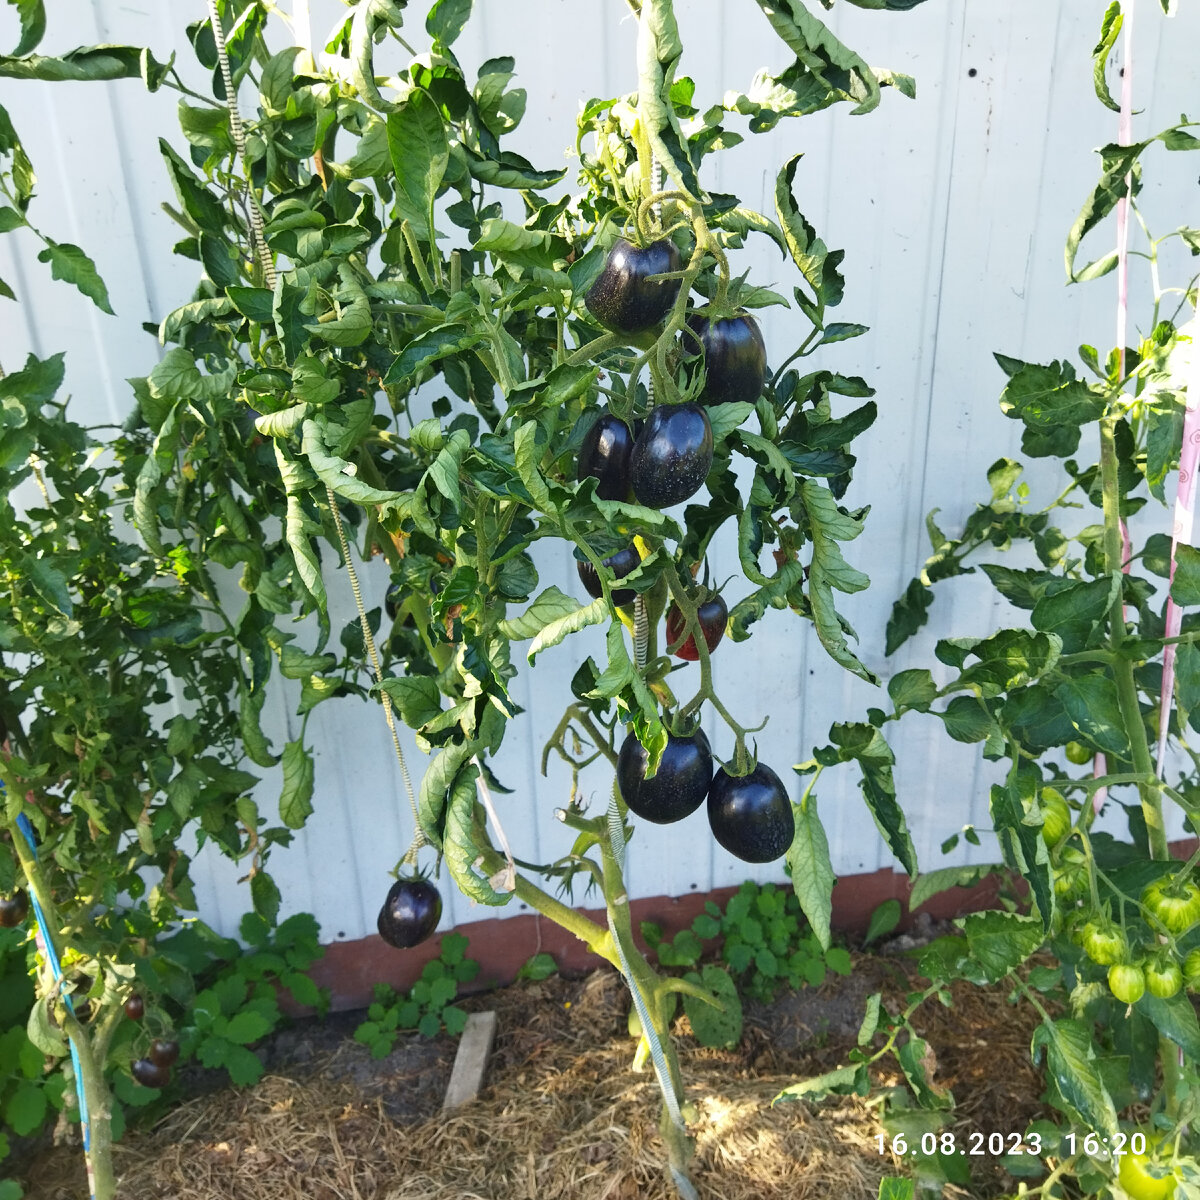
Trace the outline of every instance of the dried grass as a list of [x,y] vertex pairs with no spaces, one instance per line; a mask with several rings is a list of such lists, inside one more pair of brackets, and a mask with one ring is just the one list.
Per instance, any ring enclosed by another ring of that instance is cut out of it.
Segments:
[[[174,1110],[153,1130],[129,1136],[116,1149],[122,1196],[135,1200],[642,1200],[675,1200],[664,1175],[657,1090],[651,1073],[632,1074],[622,989],[612,972],[597,972],[582,983],[554,980],[480,998],[476,1006],[498,1009],[499,1031],[487,1087],[478,1099],[455,1112],[404,1125],[391,1117],[387,1097],[346,1079],[345,1059],[362,1049],[350,1043],[302,1079],[270,1074],[253,1088],[200,1097]],[[815,1110],[799,1103],[770,1108],[771,1099],[796,1079],[834,1064],[845,1049],[828,1043],[802,1063],[775,1051],[776,1031],[758,1028],[734,1051],[703,1050],[684,1035],[681,1058],[689,1096],[696,1106],[694,1179],[703,1200],[827,1200],[872,1200],[893,1163],[876,1152],[877,1111],[856,1098],[830,1100]],[[957,1093],[959,1126],[1011,1131],[1040,1090],[1029,1064],[1027,1022],[1018,1023],[1013,1010],[997,1012],[1002,996],[966,987],[955,992],[956,1008],[928,1007],[922,1031],[939,1055],[937,1080]],[[33,1200],[72,1200],[85,1194],[77,1153],[57,1151],[43,1158],[30,1184]],[[441,1100],[426,1080],[425,1110]]]

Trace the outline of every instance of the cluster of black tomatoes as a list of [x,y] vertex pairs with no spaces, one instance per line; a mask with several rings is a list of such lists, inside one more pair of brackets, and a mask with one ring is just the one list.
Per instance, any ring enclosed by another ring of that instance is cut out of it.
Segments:
[[[169,1084],[171,1077],[171,1068],[179,1057],[180,1049],[178,1041],[172,1038],[153,1038],[146,1055],[131,1062],[131,1074],[135,1081],[144,1086],[162,1088]],[[139,994],[135,993],[128,997],[123,1006],[125,1014],[130,1020],[141,1021],[145,1014],[145,1002]]]
[[[765,345],[755,320],[746,312],[722,314],[700,309],[687,316],[680,341],[685,363],[703,364],[704,378],[698,402],[656,405],[636,435],[625,421],[611,413],[601,413],[584,438],[578,461],[577,479],[596,478],[596,496],[614,501],[633,498],[646,507],[663,508],[685,501],[704,483],[713,459],[713,439],[706,407],[735,401],[755,402],[761,393],[766,371]],[[647,780],[648,754],[633,732],[627,736],[618,755],[617,779],[628,810],[651,823],[670,824],[692,814],[707,798],[710,826],[718,842],[729,852],[748,862],[770,862],[788,851],[795,831],[791,804],[780,778],[762,763],[745,776],[730,776],[723,767],[715,771],[708,739],[698,727],[691,734],[669,736],[656,773]],[[589,311],[609,330],[631,334],[650,330],[666,316],[678,299],[679,279],[653,278],[681,271],[680,253],[667,238],[640,249],[622,238],[615,244],[598,279],[585,298]],[[729,614],[723,599],[716,594],[702,598],[696,614],[708,650],[714,650],[725,630]],[[677,656],[691,661],[699,657],[694,637],[683,639],[685,619],[676,605],[667,613],[666,632]],[[630,574],[641,559],[632,543],[602,561],[618,580]],[[582,560],[576,567],[587,594],[597,598],[603,594],[596,567]],[[633,603],[636,592],[627,588],[612,589],[612,601],[618,608]]]
[[[688,314],[681,335],[681,349],[687,372],[705,371],[697,402],[656,405],[636,430],[612,412],[601,413],[585,435],[578,459],[577,479],[596,478],[595,496],[607,500],[635,500],[643,506],[660,509],[684,502],[704,484],[712,464],[715,444],[706,407],[731,402],[758,400],[766,375],[766,348],[755,318],[743,311],[724,313],[703,309]],[[646,779],[647,753],[631,732],[619,753],[618,782],[628,809],[645,820],[668,824],[692,814],[707,797],[710,825],[720,845],[747,862],[769,862],[789,849],[795,828],[791,805],[782,781],[762,763],[746,776],[729,776],[722,767],[715,772],[711,750],[702,729],[684,736],[670,735],[655,776]],[[607,330],[627,334],[643,333],[659,325],[677,301],[681,279],[659,278],[682,271],[680,252],[668,238],[640,247],[618,238],[584,301],[589,311]],[[436,887],[423,877],[401,877],[391,886],[377,919],[378,934],[393,948],[410,948],[430,937],[439,922],[443,905]],[[710,652],[722,638],[729,616],[724,600],[716,594],[703,598],[696,615]],[[683,641],[684,615],[673,605],[667,615],[667,636],[678,657],[694,661],[699,657],[693,636]],[[641,561],[633,543],[602,560],[617,580],[631,574]],[[579,560],[578,574],[589,595],[598,599],[604,593],[594,564]],[[636,592],[618,587],[610,593],[617,608],[634,603]],[[399,596],[389,588],[387,610],[394,620]]]

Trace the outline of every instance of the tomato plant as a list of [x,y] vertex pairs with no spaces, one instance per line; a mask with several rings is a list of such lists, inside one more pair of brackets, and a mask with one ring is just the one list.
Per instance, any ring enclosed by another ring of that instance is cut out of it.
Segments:
[[[1183,983],[1195,987],[1200,958],[1200,853],[1173,863],[1167,836],[1173,820],[1197,830],[1200,651],[1196,647],[1199,552],[1186,542],[1200,425],[1197,420],[1195,229],[1185,226],[1155,237],[1138,206],[1138,193],[1159,148],[1185,161],[1200,145],[1188,121],[1135,140],[1131,40],[1123,40],[1121,101],[1109,92],[1110,58],[1134,11],[1118,1],[1106,7],[1094,53],[1094,89],[1104,106],[1121,113],[1120,139],[1101,150],[1101,176],[1068,234],[1066,261],[1072,283],[1118,273],[1119,340],[1111,352],[1080,346],[1081,366],[998,355],[1002,413],[1020,425],[1022,452],[1039,470],[1002,457],[987,470],[988,498],[967,515],[959,533],[945,532],[946,514],[928,516],[931,553],[893,609],[886,631],[886,652],[893,654],[930,621],[943,582],[979,570],[1019,617],[1003,629],[959,628],[935,641],[938,675],[922,666],[895,671],[888,683],[890,710],[872,709],[860,735],[881,745],[894,720],[926,720],[960,743],[975,743],[992,771],[988,797],[1000,864],[945,868],[916,881],[913,906],[947,888],[993,875],[1020,882],[1020,899],[1007,896],[1009,908],[962,919],[962,937],[940,939],[919,960],[930,985],[906,1014],[962,977],[980,984],[1006,979],[1039,1016],[1032,1047],[1055,1117],[1035,1126],[1052,1141],[1071,1128],[1088,1127],[1116,1155],[1123,1109],[1147,1104],[1158,1130],[1180,1131],[1160,1178],[1147,1176],[1138,1157],[1064,1153],[1040,1188],[1094,1193],[1117,1185],[1132,1197],[1166,1196],[1176,1176],[1194,1188],[1200,1028]],[[939,1089],[917,1054],[896,1052],[924,1129],[950,1123],[954,1099]],[[1148,266],[1150,304],[1131,340],[1139,316],[1128,310],[1131,268],[1139,261]],[[1115,223],[1119,249],[1085,263],[1084,239]],[[863,1089],[872,1057],[864,1048],[830,1090]],[[815,774],[842,759],[843,726],[807,767]],[[953,1163],[929,1164],[938,1179],[964,1184]],[[881,1017],[871,1009],[859,1044],[866,1047]],[[916,1031],[902,1021],[888,1024],[889,1036]],[[1177,287],[1164,285],[1167,269],[1181,270]],[[819,1089],[829,1077],[796,1087]],[[916,1117],[896,1111],[897,1126]],[[1174,475],[1178,500],[1166,490]]]
[[[159,555],[222,556],[239,565],[258,635],[273,638],[274,615],[314,616],[322,636],[314,654],[286,654],[304,688],[303,713],[336,694],[377,698],[387,723],[408,725],[431,760],[411,798],[415,838],[395,874],[404,883],[429,845],[459,890],[481,904],[524,903],[562,923],[625,975],[665,1099],[664,1133],[673,1177],[686,1195],[688,1147],[681,1081],[668,1027],[680,981],[660,979],[634,946],[621,868],[638,812],[675,815],[712,797],[699,718],[711,712],[731,731],[734,755],[717,772],[729,794],[714,819],[730,843],[761,862],[790,851],[798,821],[807,847],[824,843],[811,790],[796,808],[778,776],[753,763],[747,728],[715,692],[700,601],[690,586],[722,527],[735,528],[740,596],[727,612],[730,640],[744,641],[773,608],[799,613],[834,660],[866,679],[834,599],[869,582],[842,557],[866,514],[842,505],[855,466],[849,443],[875,419],[871,389],[858,377],[796,367],[819,347],[864,330],[827,320],[842,295],[841,252],[826,248],[794,199],[798,154],[778,172],[770,215],[705,189],[709,157],[753,133],[848,100],[862,113],[878,105],[884,83],[912,92],[911,79],[873,70],[799,3],[760,6],[795,57],[776,85],[699,108],[669,0],[637,3],[636,92],[586,101],[577,120],[578,191],[556,193],[566,171],[539,168],[503,146],[526,106],[510,59],[489,59],[471,79],[453,50],[472,5],[434,4],[427,16],[428,49],[395,63],[404,5],[362,0],[313,64],[312,46],[271,52],[261,25],[211,54],[204,24],[195,37],[206,66],[240,72],[257,88],[256,109],[233,119],[183,106],[190,161],[171,149],[164,161],[183,202],[184,252],[205,268],[196,296],[164,320],[165,363],[150,374],[131,440],[146,456],[131,482],[142,536]],[[508,851],[493,762],[519,709],[512,696],[517,655],[569,654],[576,633],[600,626],[606,662],[579,655],[571,702],[545,748],[579,771],[591,760],[632,763],[607,812],[587,814],[574,786],[557,813],[576,841],[563,859],[529,866]],[[800,270],[790,297],[734,277],[732,261],[750,237],[770,239]],[[204,499],[170,457],[180,444],[192,447],[214,492],[240,498],[225,537],[197,538]],[[660,635],[669,607],[673,641],[690,638],[700,666],[694,695],[677,699]],[[329,653],[329,561],[343,565],[360,617]],[[568,888],[582,876],[606,895],[605,923],[588,921],[536,884],[537,875]],[[570,548],[586,601],[540,582],[542,543]],[[914,857],[888,782],[863,793],[908,870]],[[801,341],[766,348],[751,310],[795,303]],[[393,616],[386,639],[360,597],[359,569],[387,571]],[[877,783],[889,776],[856,726],[843,748]],[[806,886],[800,898],[827,947],[829,895]],[[228,380],[207,408],[187,396],[197,377]],[[312,779],[303,744],[284,763]],[[287,560],[274,554],[273,528],[286,540]]]

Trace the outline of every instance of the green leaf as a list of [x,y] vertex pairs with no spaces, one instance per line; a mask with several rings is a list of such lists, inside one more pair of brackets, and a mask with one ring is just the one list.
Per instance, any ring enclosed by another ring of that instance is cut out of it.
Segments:
[[157,557],[166,557],[166,548],[160,537],[157,509],[157,490],[164,476],[174,460],[177,449],[179,417],[182,400],[171,405],[166,417],[138,474],[133,505],[133,522],[150,552]]
[[1107,398],[1103,390],[1079,381],[1070,363],[1055,361],[1047,365],[1024,364],[1011,376],[1000,398],[1001,410],[1010,417],[1021,420],[1032,433],[1046,436],[1057,435],[1053,440],[1025,446],[1029,453],[1072,454],[1078,445],[1081,427],[1099,419],[1106,409]]
[[832,1094],[845,1095],[859,1091],[860,1082],[866,1084],[867,1070],[864,1063],[842,1067],[796,1083],[781,1091],[772,1101],[772,1106],[782,1101],[797,1100],[807,1100],[815,1103]]
[[888,693],[897,711],[909,709],[925,712],[939,693],[929,669],[913,669],[900,672],[890,679],[887,686]]
[[1200,550],[1184,542],[1180,542],[1176,547],[1176,566],[1174,578],[1171,584],[1170,593],[1176,604],[1186,607],[1200,604]]
[[1096,96],[1106,107],[1115,112],[1121,112],[1121,106],[1112,96],[1107,83],[1106,72],[1107,59],[1115,45],[1123,24],[1120,0],[1112,0],[1103,16],[1099,40],[1092,51],[1094,88]]
[[842,555],[839,542],[854,540],[863,530],[863,522],[840,511],[832,494],[826,487],[812,480],[801,480],[800,488],[813,547],[808,584],[808,594],[819,639],[832,658],[851,672],[870,682],[877,682],[875,677],[848,648],[843,623],[835,608],[832,592],[834,588],[850,594],[868,587],[869,579],[865,574],[849,566]]
[[225,1067],[232,1081],[236,1086],[245,1087],[251,1086],[261,1078],[265,1068],[258,1056],[244,1047],[229,1043],[224,1048],[221,1065]]
[[422,369],[443,358],[455,354],[476,344],[480,339],[478,334],[463,325],[452,324],[440,326],[419,335],[408,344],[388,369],[384,379],[384,383],[395,384],[411,382]]
[[901,906],[899,900],[892,898],[885,901],[875,908],[871,916],[863,945],[868,945],[895,929],[899,923],[901,915]]
[[472,0],[436,0],[426,17],[426,29],[430,36],[448,47],[456,40],[471,15],[472,7]]
[[272,877],[264,871],[260,870],[254,873],[250,880],[251,897],[255,912],[273,924],[277,918],[281,902],[281,894]]
[[986,975],[990,982],[997,982],[1030,957],[1043,943],[1045,936],[1042,921],[1036,918],[998,910],[993,910],[970,915],[955,922],[965,931],[971,956]]
[[514,439],[514,455],[518,474],[528,490],[535,506],[545,512],[553,512],[553,506],[548,488],[540,472],[538,465],[541,455],[537,447],[538,426],[536,421],[530,419],[517,430]]
[[1136,1010],[1149,1019],[1161,1034],[1176,1044],[1193,1063],[1200,1058],[1200,1024],[1191,1000],[1186,991],[1181,991],[1166,999],[1155,997],[1148,990],[1135,1006]]
[[452,878],[464,895],[479,903],[495,906],[507,905],[514,893],[497,891],[491,880],[479,868],[480,859],[491,852],[484,825],[484,809],[477,799],[476,782],[478,768],[471,763],[460,771],[454,781],[446,807],[445,837],[442,846],[446,864]]
[[831,944],[831,894],[835,879],[831,863],[827,837],[818,813],[816,796],[811,791],[802,803],[793,805],[795,820],[795,834],[785,860],[795,893],[802,910],[822,948],[828,950]]
[[932,590],[917,579],[912,579],[903,597],[895,601],[885,630],[885,654],[890,655],[927,623],[927,612],[934,599]]
[[104,312],[113,315],[106,287],[99,275],[91,258],[78,246],[68,243],[58,243],[46,237],[46,246],[38,255],[38,261],[50,263],[52,278],[75,284],[78,290]]
[[46,27],[46,18],[43,0],[8,0],[9,4],[16,7],[20,22],[21,36],[17,46],[12,52],[14,59],[29,55],[37,46],[44,36]]
[[441,113],[436,103],[427,92],[413,91],[398,110],[389,113],[387,119],[388,146],[395,174],[395,203],[398,217],[411,223],[414,233],[425,242],[433,243],[436,235],[432,223],[434,201],[442,184],[449,161],[449,147]]
[[683,992],[683,1005],[694,1033],[701,1045],[711,1047],[732,1047],[741,1039],[743,1025],[743,1010],[737,988],[727,970],[715,964],[705,964],[698,977],[694,971],[685,977],[709,991],[720,1004],[719,1008],[686,991]]
[[47,1105],[46,1090],[39,1085],[28,1081],[21,1081],[8,1097],[4,1110],[5,1121],[19,1137],[27,1137],[40,1127],[47,1114]]
[[63,81],[96,81],[142,77],[153,92],[157,87],[165,71],[164,64],[158,63],[148,51],[140,47],[110,44],[79,47],[58,57],[51,57],[32,54],[0,56],[0,76],[26,80]]
[[838,269],[844,255],[843,251],[830,252],[796,205],[792,189],[795,171],[803,154],[796,154],[786,163],[777,176],[775,188],[775,207],[789,253],[812,290],[815,322],[822,322],[826,306],[836,306],[843,297],[844,280]]
[[[914,1200],[915,1190],[915,1182],[912,1178],[902,1177],[886,1177],[880,1180],[878,1194],[878,1200]],[[865,0],[849,0],[861,7],[869,7]],[[899,6],[900,0],[891,0],[891,6]],[[914,4],[923,0],[913,0]]]
[[1116,683],[1106,675],[1090,674],[1085,676],[1064,681],[1055,691],[1055,696],[1063,705],[1074,727],[1104,752],[1128,757],[1129,749]]
[[915,911],[935,896],[954,887],[972,887],[991,875],[997,869],[993,864],[984,864],[956,867],[949,867],[930,872],[922,873],[913,883],[908,902],[910,912]]
[[379,686],[389,697],[399,712],[404,723],[411,729],[419,729],[441,713],[441,696],[436,680],[429,676],[410,676],[385,679]]
[[1046,1047],[1049,1071],[1062,1097],[1078,1114],[1085,1126],[1111,1137],[1118,1132],[1118,1118],[1113,1102],[1100,1074],[1090,1025],[1075,1019],[1067,1018],[1043,1023],[1034,1031],[1033,1048]]
[[262,1013],[253,1009],[245,1009],[230,1017],[222,1024],[218,1023],[218,1031],[227,1039],[240,1045],[247,1045],[267,1035],[274,1027],[274,1023]]
[[46,560],[15,549],[12,557],[19,566],[21,577],[29,582],[46,603],[64,616],[71,617],[74,612],[67,579],[59,568]]
[[911,877],[917,874],[916,854],[903,812],[897,803],[892,769],[895,761],[890,747],[878,729],[866,723],[833,724],[830,731],[831,741],[837,746],[839,758],[843,761],[856,760],[861,770],[860,786],[865,800],[879,830],[895,856]]
[[314,775],[314,763],[311,755],[300,739],[286,743],[282,755],[283,786],[280,801],[280,817],[286,827],[293,829],[301,828],[313,810],[311,802],[313,793]]
[[1035,603],[1030,620],[1034,628],[1040,631],[1057,634],[1061,640],[1063,653],[1075,653],[1084,649],[1092,633],[1108,612],[1117,598],[1121,587],[1120,576],[1115,575],[1094,580],[1077,582],[1065,588],[1043,596]]
[[857,1037],[857,1043],[861,1048],[869,1045],[877,1030],[881,1011],[882,994],[877,992],[868,997],[867,1004]]
[[514,641],[519,641],[534,637],[551,625],[578,612],[580,607],[575,599],[563,593],[555,586],[550,586],[541,592],[523,613],[514,618],[501,621],[499,625],[500,632]]

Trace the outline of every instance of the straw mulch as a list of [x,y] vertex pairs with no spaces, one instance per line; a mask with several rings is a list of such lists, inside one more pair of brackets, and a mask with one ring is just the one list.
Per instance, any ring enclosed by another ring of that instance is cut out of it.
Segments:
[[[455,1044],[404,1043],[378,1064],[350,1041],[299,1070],[276,1068],[255,1087],[198,1097],[171,1112],[152,1130],[130,1135],[116,1148],[123,1197],[144,1200],[672,1200],[676,1194],[664,1178],[658,1094],[651,1072],[634,1075],[629,1068],[633,1045],[625,1030],[626,997],[615,974],[602,970],[581,981],[553,979],[474,998],[468,1006],[498,1010],[499,1030],[485,1090],[477,1100],[446,1116],[439,1112]],[[855,1098],[834,1098],[819,1106],[769,1103],[788,1084],[844,1062],[868,992],[883,987],[896,1000],[904,995],[900,967],[864,957],[851,977],[785,998],[770,1008],[750,1008],[744,1041],[730,1052],[699,1048],[682,1026],[681,1065],[698,1115],[693,1176],[703,1200],[875,1199],[880,1178],[895,1169],[877,1150],[878,1108]],[[1035,1114],[1039,1084],[1029,1065],[1029,1018],[1005,1005],[1002,993],[962,988],[952,1009],[930,1005],[921,1031],[939,1055],[936,1080],[956,1092],[960,1130],[1013,1131]],[[78,1152],[59,1149],[42,1158],[29,1182],[32,1199],[59,1200],[85,1195]],[[417,1068],[404,1062],[408,1047],[424,1046]],[[885,1069],[879,1083],[899,1082]]]

